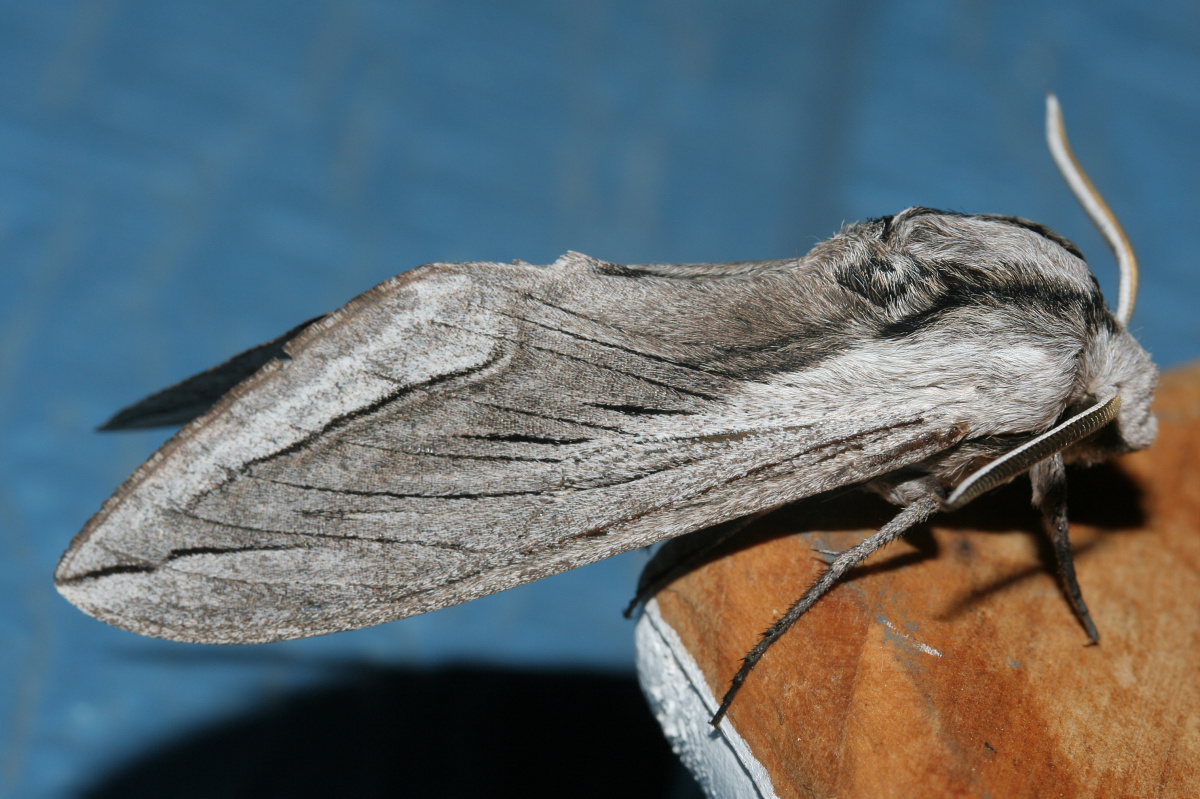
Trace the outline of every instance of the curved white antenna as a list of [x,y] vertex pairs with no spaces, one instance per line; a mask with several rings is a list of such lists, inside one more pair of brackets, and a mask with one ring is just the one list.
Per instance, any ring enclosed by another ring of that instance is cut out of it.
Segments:
[[1073,193],[1116,257],[1120,273],[1120,280],[1116,317],[1123,326],[1127,326],[1132,313],[1138,287],[1138,266],[1132,245],[1116,217],[1092,183],[1078,162],[1068,143],[1060,105],[1054,93],[1047,93],[1046,112],[1046,133],[1048,146],[1059,170]]

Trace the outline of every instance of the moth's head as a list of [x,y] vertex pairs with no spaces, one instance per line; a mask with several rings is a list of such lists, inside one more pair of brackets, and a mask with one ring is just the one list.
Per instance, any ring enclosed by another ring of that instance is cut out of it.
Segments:
[[1159,373],[1148,354],[1109,313],[1107,323],[1091,337],[1080,358],[1077,405],[1081,405],[1111,396],[1114,392],[1121,397],[1120,411],[1114,421],[1065,452],[1064,457],[1070,462],[1097,463],[1123,453],[1147,448],[1153,443],[1157,432],[1157,421],[1150,408]]

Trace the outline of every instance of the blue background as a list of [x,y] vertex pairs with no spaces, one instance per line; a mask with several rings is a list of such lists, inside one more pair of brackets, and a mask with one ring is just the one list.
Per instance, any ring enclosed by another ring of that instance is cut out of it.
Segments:
[[[1200,4],[1180,2],[662,2],[566,3],[84,0],[0,3],[0,794],[39,797],[101,795],[117,773],[202,730],[213,731],[332,684],[348,685],[365,666],[428,682],[450,664],[473,664],[484,677],[536,670],[581,676],[632,671],[632,626],[619,616],[646,555],[635,553],[494,597],[382,627],[306,641],[247,648],[197,647],[139,638],[87,618],[53,592],[50,572],[73,533],[167,433],[97,434],[91,430],[119,407],[330,309],[399,271],[430,261],[481,260],[548,262],[569,248],[619,263],[770,259],[803,253],[846,221],[893,212],[911,204],[1028,216],[1080,243],[1112,298],[1116,280],[1109,256],[1053,169],[1042,140],[1043,92],[1052,87],[1061,97],[1075,148],[1137,245],[1145,274],[1132,328],[1163,366],[1200,353],[1200,265],[1196,264],[1200,157]],[[445,763],[469,769],[471,747],[462,741]],[[400,707],[388,712],[396,727],[423,726]]]

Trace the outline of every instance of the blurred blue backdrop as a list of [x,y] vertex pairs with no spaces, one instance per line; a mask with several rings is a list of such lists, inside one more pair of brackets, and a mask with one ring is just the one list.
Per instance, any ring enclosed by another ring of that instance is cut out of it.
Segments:
[[[1142,295],[1131,326],[1163,366],[1200,354],[1200,272],[1193,240],[1200,215],[1200,6],[1193,1],[1141,2],[695,2],[530,3],[322,1],[7,0],[0,9],[0,792],[18,797],[100,795],[107,779],[161,747],[373,666],[427,678],[450,663],[583,674],[632,671],[632,625],[619,616],[646,555],[629,555],[474,603],[364,631],[263,647],[205,648],[139,638],[87,618],[54,593],[50,573],[71,536],[167,433],[100,435],[91,431],[119,407],[332,308],[389,276],[428,261],[481,260],[548,262],[569,248],[619,263],[772,259],[801,253],[848,221],[920,205],[1028,216],[1079,242],[1113,297],[1112,261],[1053,169],[1042,139],[1043,93],[1053,87],[1063,103],[1076,151],[1125,224],[1143,261]],[[397,728],[426,725],[392,710]]]

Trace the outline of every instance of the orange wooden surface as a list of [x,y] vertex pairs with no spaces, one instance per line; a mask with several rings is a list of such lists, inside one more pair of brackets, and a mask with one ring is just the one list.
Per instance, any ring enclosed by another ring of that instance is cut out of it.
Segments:
[[[732,722],[770,773],[780,796],[1148,797],[1200,795],[1200,369],[1200,363],[1165,375],[1156,400],[1161,432],[1155,447],[1104,466],[1070,471],[1071,523],[1079,581],[1101,635],[1101,644],[1090,647],[1055,579],[1052,553],[1029,502],[1029,482],[1022,478],[954,514],[942,514],[854,571],[774,646],[751,675],[729,712]],[[885,522],[895,509],[867,495],[850,494],[782,509],[747,531],[751,543],[677,581],[657,595],[661,612],[693,654],[718,699],[758,635],[799,596],[821,567],[811,547],[842,549]]]

